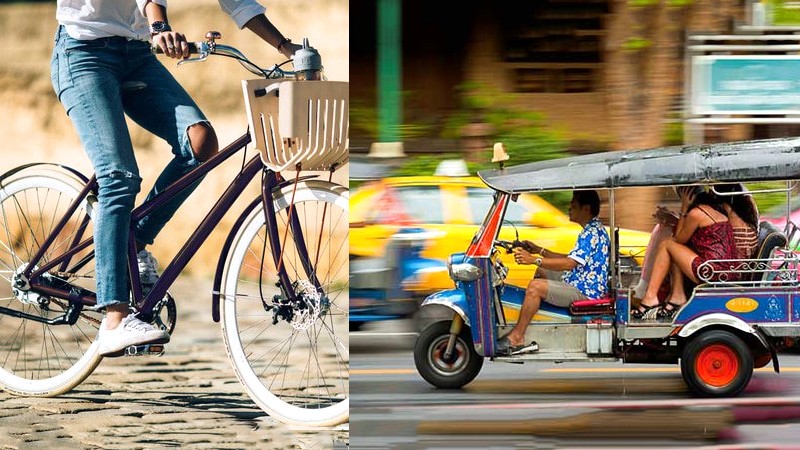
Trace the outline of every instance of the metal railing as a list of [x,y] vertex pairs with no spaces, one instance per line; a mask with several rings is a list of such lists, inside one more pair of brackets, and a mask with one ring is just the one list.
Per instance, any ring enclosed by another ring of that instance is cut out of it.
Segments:
[[710,260],[703,263],[698,267],[698,277],[701,282],[716,286],[732,285],[743,286],[784,286],[800,284],[798,277],[798,267],[800,263],[800,254],[784,249],[774,251],[773,257],[765,259],[752,259]]

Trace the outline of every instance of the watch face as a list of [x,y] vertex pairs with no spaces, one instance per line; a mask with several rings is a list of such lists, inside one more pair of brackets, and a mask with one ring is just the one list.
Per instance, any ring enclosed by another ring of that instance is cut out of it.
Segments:
[[170,31],[170,28],[166,22],[162,21],[155,21],[157,22],[153,22],[150,26],[150,29],[152,34],[157,34],[166,31]]

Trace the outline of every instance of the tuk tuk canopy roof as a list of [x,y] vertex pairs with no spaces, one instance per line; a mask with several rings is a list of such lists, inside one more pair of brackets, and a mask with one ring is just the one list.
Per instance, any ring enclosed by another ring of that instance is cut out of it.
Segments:
[[525,164],[497,170],[481,170],[478,175],[487,185],[496,190],[511,193],[552,190],[595,189],[717,183],[722,182],[741,182],[771,180],[787,180],[800,178],[800,137],[725,143],[664,147],[642,150],[605,152]]

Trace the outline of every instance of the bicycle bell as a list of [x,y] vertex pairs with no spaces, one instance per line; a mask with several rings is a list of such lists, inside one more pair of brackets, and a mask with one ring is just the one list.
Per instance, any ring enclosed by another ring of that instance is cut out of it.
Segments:
[[303,47],[295,52],[293,60],[293,65],[297,75],[298,80],[323,80],[323,69],[321,57],[317,50],[309,46],[308,39],[304,37],[303,42]]

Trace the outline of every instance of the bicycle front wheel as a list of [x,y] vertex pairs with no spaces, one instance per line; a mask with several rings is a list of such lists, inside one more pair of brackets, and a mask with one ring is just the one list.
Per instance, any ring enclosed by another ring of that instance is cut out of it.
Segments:
[[[51,257],[65,251],[78,240],[91,236],[93,202],[84,200],[62,229],[55,228],[82,188],[81,181],[61,173],[24,175],[24,171],[0,187],[0,309],[0,388],[13,394],[32,396],[54,396],[67,392],[90,375],[102,358],[97,352],[97,346],[94,342],[102,316],[98,312],[82,309],[73,324],[70,320],[58,321],[70,315],[71,306],[69,301],[40,294],[25,285],[22,271],[31,263],[40,265],[49,261]],[[42,276],[43,282],[61,285],[66,282],[94,291],[94,262],[88,249],[72,257],[72,263],[58,267]],[[46,237],[55,232],[56,238],[38,262],[32,261]]]
[[[224,269],[220,297],[223,334],[227,350],[238,377],[253,400],[270,415],[286,423],[308,426],[330,426],[345,422],[349,416],[348,255],[348,192],[344,187],[322,181],[304,181],[296,187],[288,186],[273,195],[282,254],[282,264],[290,279],[291,286],[282,286],[270,247],[263,207],[259,205],[250,212],[235,235]],[[304,266],[297,244],[300,239],[288,226],[290,214],[299,221],[308,260]],[[284,294],[290,288],[300,301],[290,303]],[[312,268],[313,276],[308,273],[309,264]],[[315,287],[314,276],[321,288]]]

